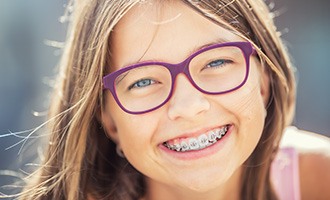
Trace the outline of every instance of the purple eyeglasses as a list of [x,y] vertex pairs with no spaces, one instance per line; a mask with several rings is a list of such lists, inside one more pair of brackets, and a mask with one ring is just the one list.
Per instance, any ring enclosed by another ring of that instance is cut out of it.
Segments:
[[160,62],[144,62],[131,65],[118,70],[103,77],[103,82],[104,88],[109,89],[118,105],[126,112],[132,114],[141,114],[150,112],[163,106],[171,97],[173,93],[174,84],[177,75],[181,73],[185,74],[193,86],[202,93],[212,95],[217,95],[231,92],[243,86],[248,78],[250,61],[250,57],[255,51],[250,42],[230,42],[211,45],[201,49],[192,54],[182,62],[175,64]]

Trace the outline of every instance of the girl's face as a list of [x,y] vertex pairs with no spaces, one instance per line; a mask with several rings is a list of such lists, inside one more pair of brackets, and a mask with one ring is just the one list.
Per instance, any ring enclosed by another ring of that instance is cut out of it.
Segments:
[[[173,96],[165,105],[158,109],[148,113],[137,115],[128,114],[119,107],[111,94],[107,92],[105,109],[102,114],[102,122],[108,133],[115,142],[121,146],[126,158],[135,168],[146,176],[147,184],[152,188],[175,188],[179,191],[193,191],[204,192],[227,187],[235,175],[239,174],[239,169],[255,148],[262,133],[266,114],[265,105],[268,94],[268,79],[255,56],[250,56],[250,70],[247,82],[240,88],[232,92],[220,95],[209,95],[202,93],[195,88],[184,74],[179,74],[175,82]],[[171,63],[180,63],[193,52],[205,45],[219,41],[244,41],[243,39],[206,19],[182,3],[167,3],[163,5],[157,5],[148,2],[136,6],[125,15],[118,24],[112,34],[111,46],[113,70],[117,70],[133,63],[147,61],[161,61]],[[167,147],[184,141],[188,142],[207,136],[211,133],[225,131],[225,126],[228,130],[225,135],[215,143],[210,146],[198,150],[178,152]]]

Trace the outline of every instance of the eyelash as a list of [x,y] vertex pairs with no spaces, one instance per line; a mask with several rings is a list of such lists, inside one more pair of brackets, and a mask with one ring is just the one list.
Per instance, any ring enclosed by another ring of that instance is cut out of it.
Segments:
[[[223,59],[219,59],[217,60],[211,61],[211,62],[207,64],[204,68],[211,68],[216,67],[214,68],[222,67],[227,64],[231,63],[234,61]],[[212,63],[218,62],[221,61],[222,63],[216,66],[211,66]]]

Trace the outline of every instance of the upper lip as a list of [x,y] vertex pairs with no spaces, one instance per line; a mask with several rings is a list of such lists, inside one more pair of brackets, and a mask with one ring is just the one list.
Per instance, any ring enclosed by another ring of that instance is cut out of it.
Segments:
[[197,131],[191,131],[185,132],[181,134],[179,134],[171,138],[166,140],[161,143],[162,144],[169,141],[177,139],[186,138],[194,137],[199,136],[202,134],[207,133],[207,132],[215,129],[220,128],[229,124],[224,124],[222,125],[209,126],[206,128],[197,129]]

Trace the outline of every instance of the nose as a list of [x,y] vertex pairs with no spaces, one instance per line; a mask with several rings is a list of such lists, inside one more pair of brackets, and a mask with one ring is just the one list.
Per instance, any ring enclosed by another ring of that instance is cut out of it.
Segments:
[[191,120],[196,118],[196,116],[200,115],[209,109],[210,109],[210,103],[205,97],[205,95],[192,85],[188,78],[183,74],[179,74],[176,78],[174,89],[172,96],[169,102],[168,117],[172,120],[176,120],[181,118]]

